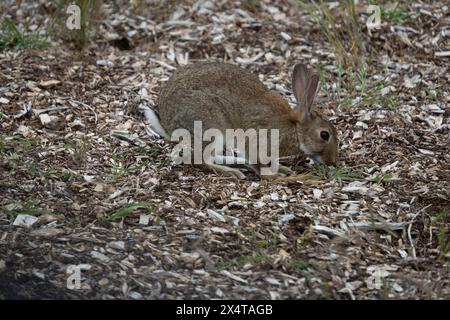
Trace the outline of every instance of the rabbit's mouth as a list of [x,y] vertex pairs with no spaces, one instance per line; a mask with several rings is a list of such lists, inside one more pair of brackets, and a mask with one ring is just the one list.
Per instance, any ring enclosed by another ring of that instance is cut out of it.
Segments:
[[310,157],[312,157],[314,161],[320,163],[320,164],[325,165],[325,163],[321,156],[317,155],[313,155]]
[[300,144],[300,148],[304,154],[308,157],[321,164],[325,164],[325,162],[320,155],[316,154],[315,154],[310,150],[303,144]]

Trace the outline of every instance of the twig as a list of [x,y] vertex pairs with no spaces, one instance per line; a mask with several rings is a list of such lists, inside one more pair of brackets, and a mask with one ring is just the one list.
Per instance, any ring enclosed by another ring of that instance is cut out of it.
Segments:
[[95,124],[97,124],[97,122],[98,118],[96,113],[94,109],[90,106],[82,102],[75,100],[71,100],[74,102],[80,104],[94,113],[95,120]]
[[43,109],[34,109],[33,112],[37,115],[48,112],[53,111],[59,111],[68,109],[70,107],[65,106],[63,107],[55,107]]
[[431,204],[427,206],[426,206],[420,210],[414,215],[409,224],[407,233],[408,235],[408,239],[411,245],[412,249],[412,253],[413,259],[417,259],[416,254],[415,246],[414,245],[411,234],[412,225],[414,221],[418,215],[429,207],[431,206]]
[[157,60],[152,58],[149,58],[150,61],[156,63],[169,69],[170,70],[176,70],[176,67],[174,67],[162,61]]
[[329,234],[340,237],[346,239],[348,239],[344,232],[338,231],[325,226],[317,225],[315,225],[312,227],[314,231],[316,231],[320,233],[324,233]]
[[376,222],[372,223],[362,222],[355,222],[353,223],[347,223],[348,227],[357,229],[362,230],[380,230],[387,231],[387,230],[391,231],[400,230],[404,228],[406,226],[411,224],[411,222],[390,223],[388,222]]

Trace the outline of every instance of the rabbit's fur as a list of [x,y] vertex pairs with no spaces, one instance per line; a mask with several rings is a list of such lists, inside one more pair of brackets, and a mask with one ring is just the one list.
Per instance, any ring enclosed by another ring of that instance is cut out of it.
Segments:
[[[267,89],[265,85],[253,74],[246,70],[234,65],[225,63],[210,62],[188,65],[180,68],[174,73],[160,93],[159,100],[159,113],[161,125],[169,136],[175,129],[184,128],[193,133],[194,121],[202,121],[203,130],[214,128],[218,129],[225,134],[225,129],[279,129],[280,140],[279,157],[298,155],[303,153],[322,163],[329,164],[335,164],[337,156],[337,132],[330,122],[323,119],[317,114],[311,111],[311,107],[318,88],[318,77],[310,72],[304,65],[299,64],[295,66],[293,74],[293,90],[298,102],[297,108],[292,110],[286,100],[278,93]],[[324,131],[328,133],[329,138],[325,140],[327,136]]]

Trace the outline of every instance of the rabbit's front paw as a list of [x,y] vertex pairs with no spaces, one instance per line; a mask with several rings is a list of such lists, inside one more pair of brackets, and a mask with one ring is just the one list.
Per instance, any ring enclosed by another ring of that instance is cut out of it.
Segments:
[[285,175],[289,175],[293,174],[294,171],[289,168],[289,167],[281,165],[279,165],[279,172]]

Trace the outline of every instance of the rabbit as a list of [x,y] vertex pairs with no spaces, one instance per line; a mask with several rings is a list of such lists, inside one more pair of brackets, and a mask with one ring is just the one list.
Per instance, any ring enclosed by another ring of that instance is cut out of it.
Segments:
[[[325,120],[311,108],[319,88],[319,77],[311,72],[303,63],[295,65],[292,76],[292,89],[297,102],[296,108],[292,109],[287,102],[279,93],[270,90],[252,73],[235,65],[221,62],[201,62],[184,66],[177,69],[160,92],[158,104],[159,120],[166,139],[176,129],[183,128],[193,133],[195,121],[201,121],[203,130],[214,127],[224,133],[226,129],[279,129],[279,156],[283,157],[303,154],[322,164],[331,165],[337,164],[338,144],[337,131],[329,121]],[[239,170],[223,164],[216,164],[215,158],[206,165],[216,171],[242,179],[246,176]],[[261,165],[257,163],[251,167],[258,175],[261,171]],[[292,172],[288,167],[280,166],[279,172],[288,174]],[[241,151],[247,161],[246,150]],[[220,161],[230,156],[221,156]]]

